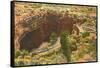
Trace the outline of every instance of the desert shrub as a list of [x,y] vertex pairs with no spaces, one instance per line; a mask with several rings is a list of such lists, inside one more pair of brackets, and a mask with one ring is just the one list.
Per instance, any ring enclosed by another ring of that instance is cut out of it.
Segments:
[[21,66],[25,65],[25,62],[24,57],[27,57],[25,56],[29,54],[28,50],[23,49],[25,50],[16,51],[15,56],[16,57],[15,62],[16,67],[17,66]]
[[25,50],[25,49],[21,51],[21,54],[24,58],[24,56],[29,54],[28,50]]
[[90,33],[88,32],[83,32],[82,35],[83,39],[84,38],[90,35]]
[[70,45],[71,49],[71,51],[76,51],[77,49],[77,38],[72,37],[74,36],[69,36],[70,39],[69,40]]
[[57,40],[57,34],[54,32],[52,32],[50,38],[50,42],[52,46]]
[[71,62],[71,49],[68,36],[69,36],[69,33],[67,32],[62,32],[60,41],[61,45],[61,47],[62,51],[65,56],[67,60],[67,62]]
[[16,49],[15,53],[15,57],[16,59],[19,55],[20,57],[21,52],[19,50],[17,51]]

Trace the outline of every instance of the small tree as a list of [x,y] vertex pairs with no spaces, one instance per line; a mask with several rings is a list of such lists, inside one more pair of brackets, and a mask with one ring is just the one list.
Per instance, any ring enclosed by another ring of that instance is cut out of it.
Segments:
[[62,51],[66,58],[68,62],[71,62],[71,49],[68,36],[69,36],[69,33],[67,32],[62,32],[60,41],[61,45],[61,47]]
[[50,42],[52,46],[57,40],[57,34],[54,32],[52,32],[50,38]]

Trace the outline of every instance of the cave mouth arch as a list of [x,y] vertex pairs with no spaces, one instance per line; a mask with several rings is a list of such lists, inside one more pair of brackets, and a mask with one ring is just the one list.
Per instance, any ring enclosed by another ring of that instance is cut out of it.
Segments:
[[[32,30],[29,32],[25,33],[23,38],[20,38],[20,43],[19,41],[20,45],[20,50],[24,49],[27,50],[32,51],[30,50],[35,49],[39,47],[40,45],[41,44],[46,41],[48,41],[50,36],[52,32],[54,32],[58,35],[56,36],[60,36],[61,32],[66,31],[68,31],[71,35],[73,28],[73,24],[75,24],[75,22],[72,18],[68,17],[66,17],[66,16],[61,19],[60,18],[55,16],[54,14],[53,16],[47,17],[49,18],[45,20],[47,21],[45,21],[41,23],[40,22],[39,28],[35,29],[36,30]],[[33,21],[33,20],[34,19],[30,20]]]
[[[22,39],[21,39],[19,43],[20,43],[20,50],[24,50],[23,49],[30,51],[33,49],[35,49],[39,47],[42,41],[41,40],[42,39],[40,34],[39,36],[40,32],[40,29],[36,29],[38,30],[34,30],[26,33]],[[40,39],[40,40],[38,39],[39,37]]]

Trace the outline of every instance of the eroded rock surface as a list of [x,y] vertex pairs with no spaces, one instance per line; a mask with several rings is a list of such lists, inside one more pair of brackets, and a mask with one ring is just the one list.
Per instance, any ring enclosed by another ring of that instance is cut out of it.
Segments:
[[23,15],[23,14],[20,16],[15,15],[15,48],[19,50],[20,49],[24,49],[31,50],[35,48],[38,48],[42,42],[48,41],[51,33],[53,32],[57,33],[57,36],[60,36],[61,32],[65,31],[69,31],[69,33],[72,33],[74,24],[77,22],[77,21],[73,19],[74,18],[68,16],[68,12],[67,11],[62,13],[63,12],[58,12],[53,10],[47,9],[36,9],[36,10],[29,12]]

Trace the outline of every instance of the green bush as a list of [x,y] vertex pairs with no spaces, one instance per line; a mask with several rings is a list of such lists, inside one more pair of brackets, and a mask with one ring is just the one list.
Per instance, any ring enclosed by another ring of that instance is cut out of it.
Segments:
[[90,33],[89,32],[85,32],[83,33],[82,34],[83,39],[84,38],[90,35]]
[[77,49],[77,39],[74,38],[70,36],[69,39],[70,37],[69,41],[71,49],[71,51],[76,51]]
[[61,45],[61,47],[62,51],[65,56],[67,60],[67,62],[71,62],[71,49],[68,36],[69,36],[69,33],[67,32],[62,32],[60,41]]
[[50,42],[52,46],[57,40],[57,34],[54,32],[52,32],[50,38]]
[[19,50],[17,51],[16,49],[15,53],[15,57],[16,59],[19,55],[20,57],[21,52]]
[[25,50],[25,49],[21,51],[21,55],[24,56],[29,54],[28,50]]

